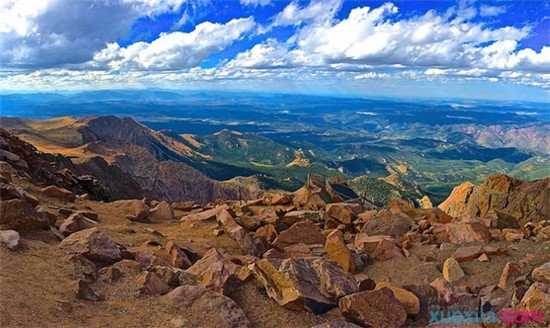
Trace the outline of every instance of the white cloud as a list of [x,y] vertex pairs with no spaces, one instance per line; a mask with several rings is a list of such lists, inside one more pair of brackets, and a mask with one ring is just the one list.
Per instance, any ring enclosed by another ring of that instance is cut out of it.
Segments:
[[154,16],[167,12],[176,12],[186,0],[5,0],[1,0],[0,5],[0,65],[6,67],[44,67],[83,62],[90,59],[93,53],[104,46],[106,42],[111,42],[125,35],[131,27],[134,20],[143,16]]
[[342,4],[342,0],[312,0],[306,7],[301,8],[298,2],[294,1],[285,7],[274,19],[273,26],[279,26],[298,25],[304,22],[313,22],[317,24],[327,23],[332,20],[335,15],[339,10]]
[[162,34],[155,40],[150,43],[138,42],[124,48],[120,47],[117,43],[111,43],[105,48],[95,54],[92,62],[86,64],[92,67],[114,69],[161,70],[189,68],[196,66],[213,53],[219,52],[254,28],[255,24],[253,17],[234,19],[224,24],[205,22],[197,25],[193,31],[188,33],[182,32],[174,32]]
[[495,6],[483,5],[481,6],[480,7],[480,15],[484,17],[491,16],[497,16],[502,14],[506,12],[506,8],[502,6]]
[[255,6],[253,7],[260,6],[265,6],[271,3],[271,0],[240,0],[240,3],[245,6]]

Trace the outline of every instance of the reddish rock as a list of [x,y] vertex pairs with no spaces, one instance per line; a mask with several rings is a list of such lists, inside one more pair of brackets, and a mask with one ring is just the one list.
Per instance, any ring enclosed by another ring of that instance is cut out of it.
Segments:
[[203,211],[195,213],[191,213],[185,216],[180,219],[181,222],[190,221],[204,221],[212,219],[215,219],[217,214],[222,210],[226,210],[230,208],[226,205],[222,205],[217,207]]
[[536,311],[543,314],[544,316],[543,320],[546,324],[550,324],[550,284],[540,283],[542,282],[534,282],[529,288],[524,295],[519,305],[520,308],[529,311]]
[[522,272],[521,266],[514,262],[507,262],[505,265],[500,277],[499,281],[497,286],[503,290],[507,290],[512,287],[515,280],[516,279],[521,276]]
[[170,264],[176,268],[187,269],[192,265],[192,262],[184,248],[180,247],[174,241],[170,240],[166,242],[164,247],[170,259]]
[[213,248],[208,251],[202,258],[186,270],[186,272],[193,274],[197,277],[199,284],[204,287],[225,294],[236,288],[240,282],[238,275],[240,266],[234,263],[229,259],[224,257],[219,251]]
[[73,213],[63,222],[59,228],[59,230],[63,235],[67,236],[75,232],[86,229],[93,228],[98,223],[92,220],[91,220],[85,216],[80,213]]
[[365,233],[358,233],[355,238],[354,245],[359,251],[363,251],[369,254],[373,254],[377,247],[380,242],[384,240],[395,242],[395,240],[393,237],[384,235],[373,236],[369,236]]
[[458,244],[477,241],[486,242],[490,241],[491,235],[488,229],[483,224],[476,222],[463,222],[459,223],[452,223],[441,225],[434,229],[434,233],[440,241],[447,241],[451,243]]
[[202,313],[208,313],[215,316],[221,327],[234,328],[248,328],[250,323],[245,314],[232,299],[219,293],[213,292],[199,286],[179,286],[164,297],[176,305],[188,308],[193,307],[193,309]]
[[123,252],[123,248],[114,242],[102,231],[97,228],[89,228],[72,234],[60,243],[60,248],[71,254],[79,254],[84,256],[94,262],[114,263],[122,259]]
[[323,313],[335,306],[337,298],[357,291],[358,287],[356,281],[333,262],[320,258],[308,257],[310,258],[295,258],[283,260],[275,259],[263,259],[256,262],[253,271],[260,284],[264,286],[268,295],[280,305],[291,308],[306,308],[314,313]]
[[356,203],[331,203],[326,205],[325,212],[327,216],[347,225],[351,224],[356,218],[359,213],[361,212],[362,208],[360,204]]
[[39,191],[45,196],[61,200],[65,202],[74,202],[76,198],[76,196],[70,191],[66,189],[56,186],[51,185],[43,188]]
[[420,301],[418,297],[412,292],[402,288],[386,282],[380,282],[376,284],[376,289],[387,288],[391,290],[398,301],[402,304],[406,311],[408,315],[415,316],[419,313],[420,309]]
[[361,327],[350,322],[343,320],[333,320],[328,322],[321,324],[313,326],[312,328],[359,328]]
[[487,254],[486,253],[482,253],[478,258],[478,261],[483,262],[489,262],[490,260]]
[[257,229],[255,233],[255,237],[258,238],[262,239],[269,243],[271,243],[277,238],[278,234],[276,229],[274,225],[272,224],[267,224]]
[[458,262],[463,262],[472,260],[478,258],[483,252],[483,248],[480,244],[475,246],[462,246],[457,249],[456,250],[453,256]]
[[324,244],[325,240],[325,237],[322,233],[321,229],[311,222],[309,221],[303,221],[293,224],[289,229],[282,231],[273,243],[273,246],[277,248],[282,249],[287,246],[294,244],[300,243],[307,244]]
[[256,256],[260,256],[264,251],[265,253],[266,248],[258,239],[254,239],[244,228],[237,223],[229,211],[223,209],[218,212],[216,216],[218,223],[222,226],[224,230],[230,237],[236,241],[239,246],[245,253]]
[[154,222],[158,222],[169,221],[176,219],[175,218],[174,212],[170,204],[165,201],[160,201],[155,207],[151,209],[149,215],[149,219]]
[[381,261],[386,261],[395,258],[404,257],[402,250],[392,241],[383,239],[379,242],[374,251],[372,255],[376,260]]
[[50,222],[47,217],[44,216],[37,212],[31,203],[23,199],[12,199],[8,200],[0,200],[0,229],[6,229],[23,231],[30,230],[35,230],[47,228]]
[[170,290],[170,286],[159,277],[156,273],[152,272],[144,272],[137,277],[136,281],[139,287],[138,291],[140,295],[148,295],[152,296],[165,294]]
[[345,243],[343,233],[339,230],[333,230],[326,238],[325,246],[325,250],[327,254],[328,258],[336,262],[344,271],[349,272],[355,272],[356,270],[355,264],[351,252],[347,247]]
[[364,326],[370,327],[389,328],[396,328],[401,327],[405,324],[407,316],[406,310],[403,306],[395,297],[391,290],[387,288],[383,288],[378,290],[360,292],[346,296],[340,299],[339,304],[340,311],[345,318],[358,323]]
[[548,284],[550,284],[550,261],[534,269],[533,270],[531,274],[533,280],[536,281]]
[[502,231],[504,239],[504,240],[509,241],[519,241],[525,238],[525,236],[524,232],[518,229],[503,229]]
[[276,194],[271,197],[270,204],[273,206],[283,205],[287,205],[291,203],[292,201],[292,195],[288,194]]
[[132,200],[121,200],[113,202],[112,205],[118,208],[123,210],[126,215],[126,218],[131,221],[148,223],[150,221],[148,217],[150,212],[150,210],[144,200],[139,200],[136,199]]
[[83,280],[78,280],[76,284],[77,286],[76,296],[79,299],[90,301],[101,301],[106,300],[104,296],[98,292],[92,287],[90,282]]

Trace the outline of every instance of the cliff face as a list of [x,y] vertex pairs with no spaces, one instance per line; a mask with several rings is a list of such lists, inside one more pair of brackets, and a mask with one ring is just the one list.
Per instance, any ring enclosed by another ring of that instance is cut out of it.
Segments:
[[489,176],[482,184],[476,186],[469,182],[465,182],[454,188],[450,196],[438,207],[451,216],[461,218],[484,218],[492,216],[505,214],[510,215],[523,222],[536,222],[550,219],[550,178],[543,179],[530,182],[516,179],[503,174],[497,174]]

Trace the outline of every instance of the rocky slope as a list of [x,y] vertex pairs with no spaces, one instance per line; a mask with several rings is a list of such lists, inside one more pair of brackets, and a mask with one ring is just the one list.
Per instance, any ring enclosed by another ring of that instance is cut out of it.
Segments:
[[261,190],[259,181],[253,177],[248,179],[246,184],[240,183],[238,178],[228,181],[217,181],[209,178],[193,166],[208,165],[208,156],[196,151],[185,143],[169,136],[150,129],[129,118],[110,116],[101,116],[78,119],[66,118],[38,121],[7,118],[2,119],[2,126],[9,128],[22,139],[31,142],[42,152],[65,154],[84,171],[91,171],[102,183],[110,188],[114,198],[133,198],[147,195],[171,201],[182,201],[189,200],[205,203],[217,199],[250,199],[258,197]]
[[450,216],[462,218],[473,218],[515,221],[522,224],[529,222],[538,222],[542,220],[547,220],[550,216],[550,177],[541,180],[529,181],[523,181],[501,174],[497,174],[488,177],[484,182],[477,186],[468,181],[456,187],[445,201],[438,206]]
[[[402,327],[419,327],[469,323],[499,328],[520,318],[533,326],[550,324],[550,222],[546,211],[513,211],[511,205],[502,207],[509,215],[490,220],[482,215],[468,215],[470,207],[461,207],[450,201],[440,208],[417,208],[411,201],[395,199],[385,209],[363,202],[344,182],[311,174],[303,187],[294,193],[267,193],[252,201],[219,201],[215,203],[170,202],[153,197],[105,202],[92,199],[95,190],[87,189],[86,181],[96,181],[95,188],[100,188],[99,178],[77,179],[68,184],[62,177],[78,175],[65,157],[42,154],[1,130],[0,233],[0,296],[0,317],[2,327]],[[547,179],[529,184],[503,176],[494,176],[473,190],[465,203],[470,204],[473,194],[500,193],[476,204],[495,204],[494,199],[506,199],[513,205],[515,196],[531,203],[530,208],[541,209],[547,198],[536,196],[547,190]]]

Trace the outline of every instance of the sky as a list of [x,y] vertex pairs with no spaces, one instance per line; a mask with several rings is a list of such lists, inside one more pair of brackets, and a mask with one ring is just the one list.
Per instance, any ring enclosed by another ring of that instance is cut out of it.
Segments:
[[336,0],[65,0],[0,0],[0,92],[146,88],[232,90],[368,96],[439,97],[509,100],[550,101],[550,0],[460,0],[456,1],[404,0],[386,1]]

